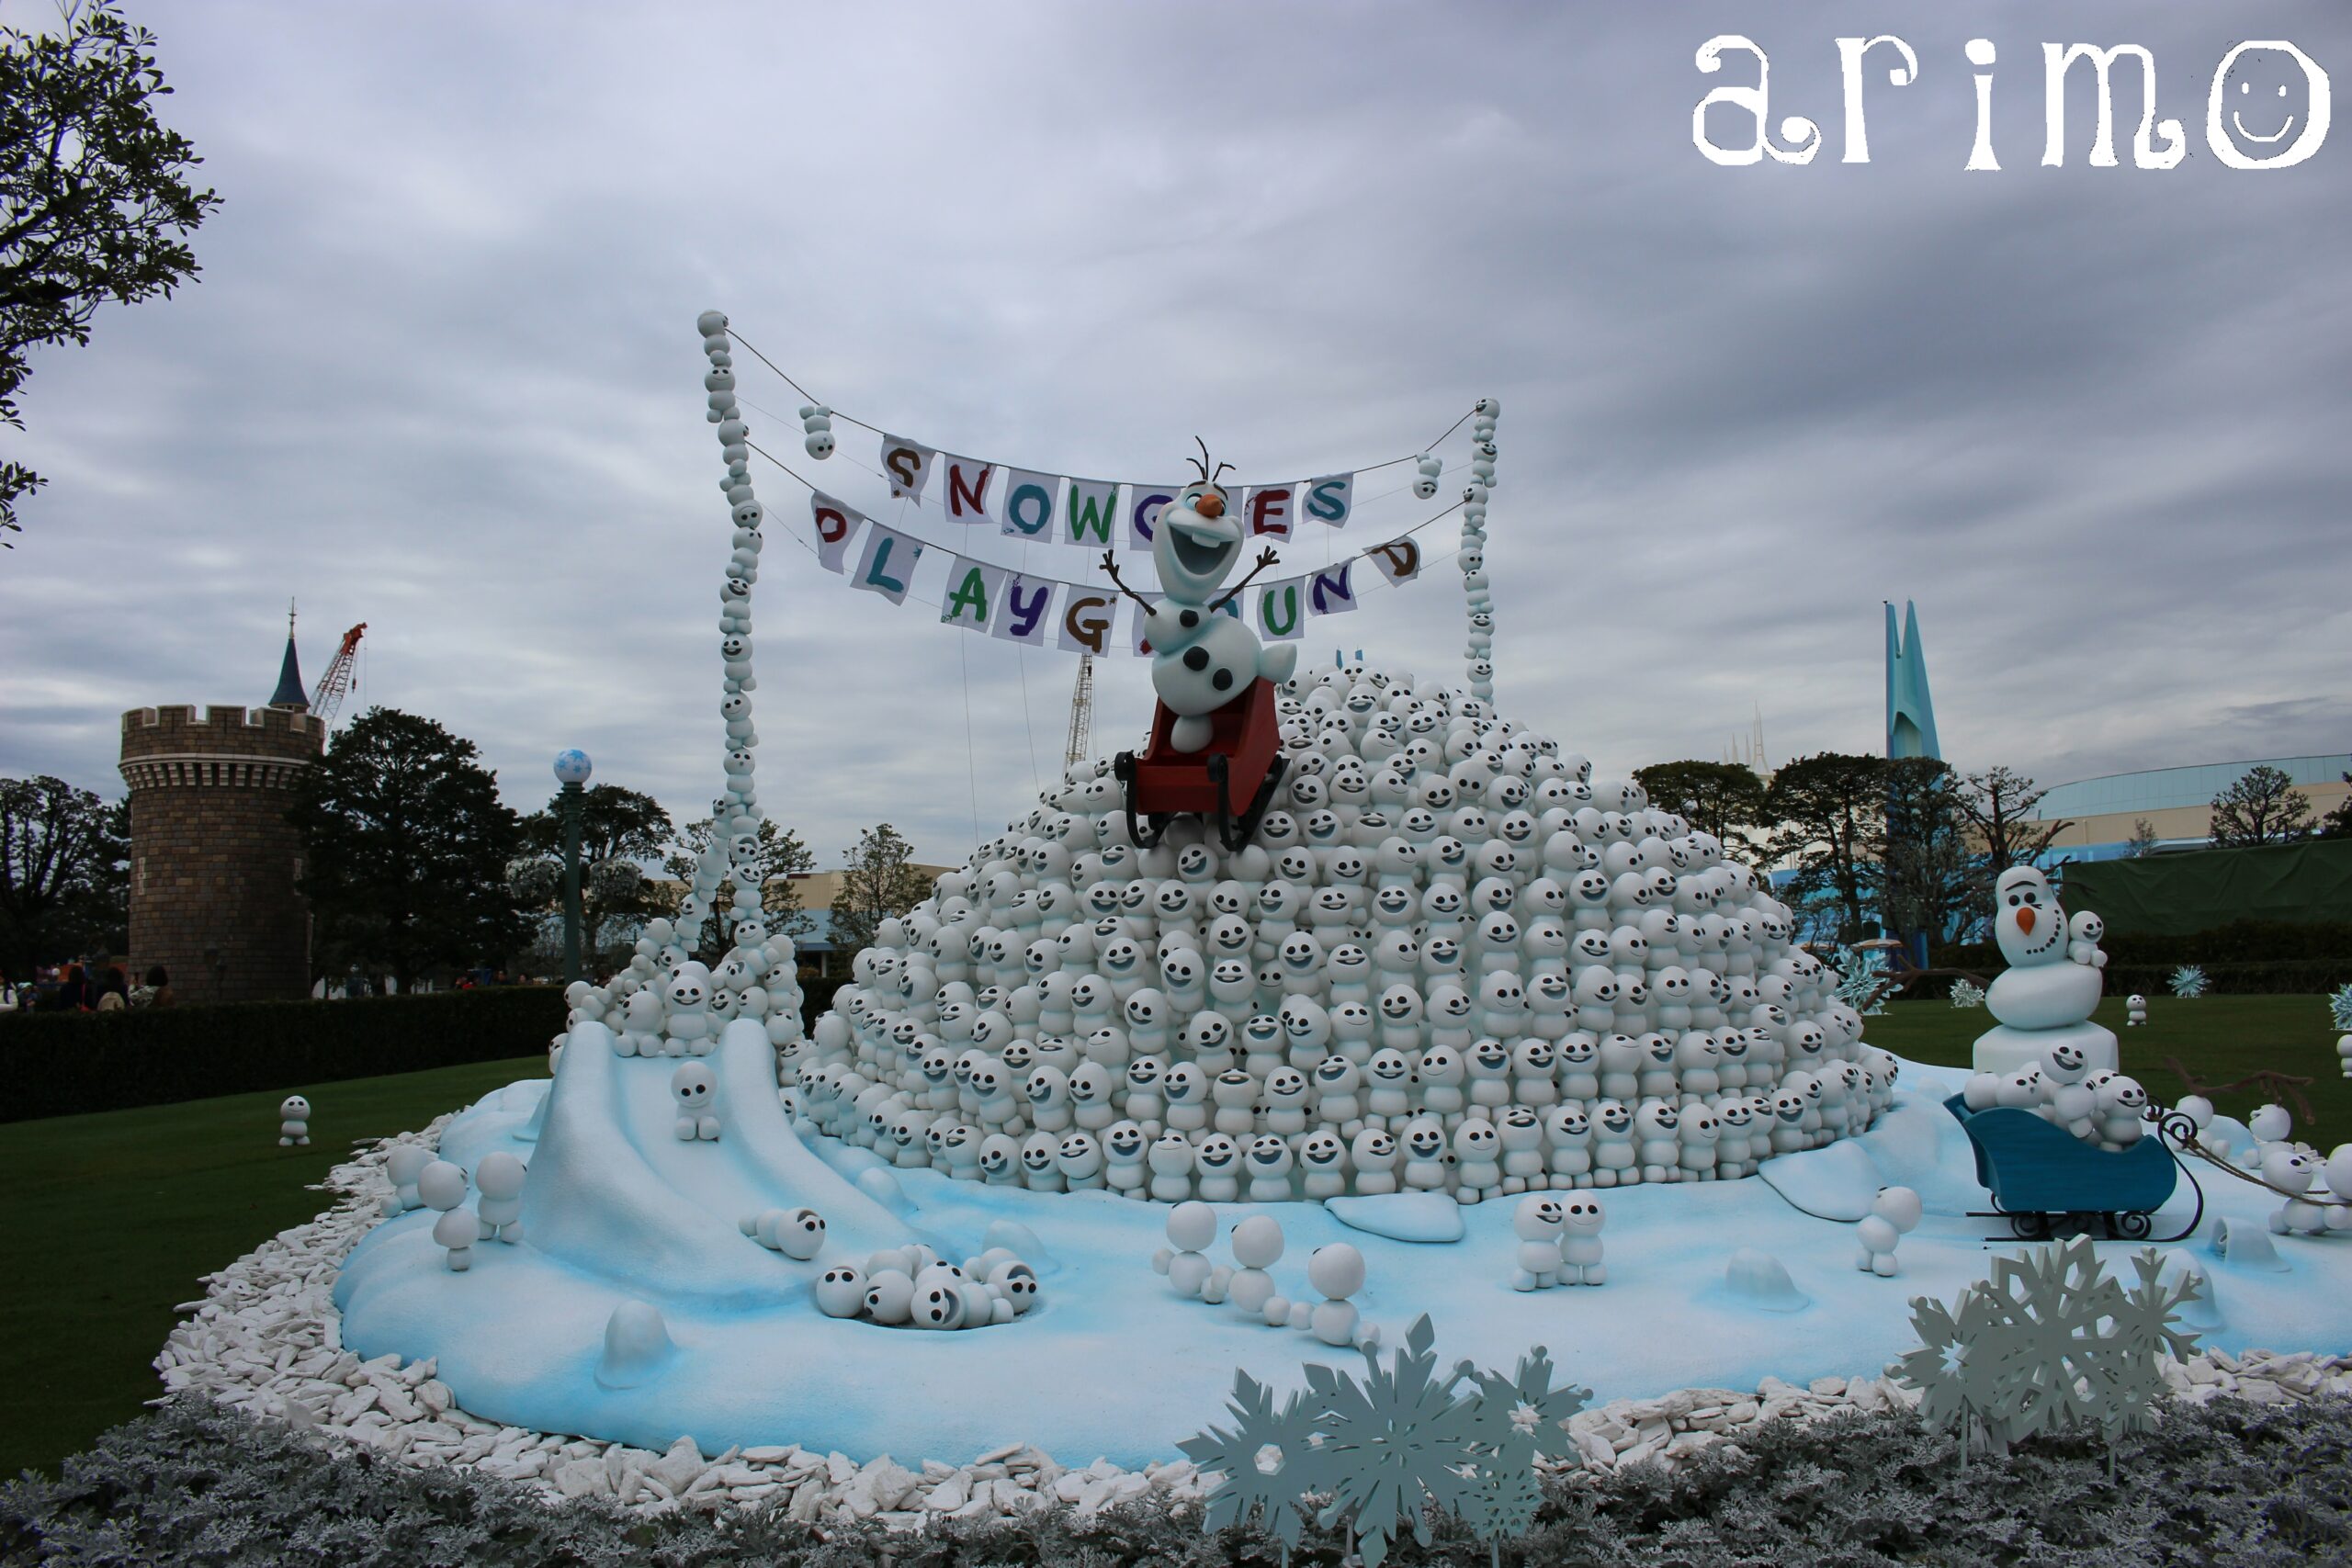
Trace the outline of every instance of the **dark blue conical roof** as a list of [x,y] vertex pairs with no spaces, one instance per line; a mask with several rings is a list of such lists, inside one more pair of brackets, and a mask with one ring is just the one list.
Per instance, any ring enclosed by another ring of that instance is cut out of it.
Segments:
[[308,711],[309,699],[301,680],[293,633],[289,630],[277,688],[268,704],[272,707]]

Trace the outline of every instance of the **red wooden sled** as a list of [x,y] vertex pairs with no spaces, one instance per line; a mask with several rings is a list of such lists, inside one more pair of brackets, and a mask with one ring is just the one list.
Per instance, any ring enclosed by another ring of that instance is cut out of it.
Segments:
[[1131,834],[1142,848],[1157,845],[1175,815],[1197,815],[1209,822],[1228,852],[1247,843],[1270,805],[1288,762],[1282,751],[1274,689],[1266,680],[1253,680],[1241,694],[1209,715],[1214,731],[1209,745],[1197,752],[1178,752],[1170,742],[1177,715],[1157,704],[1152,735],[1144,752],[1122,751],[1114,759],[1114,773],[1125,786],[1125,807]]

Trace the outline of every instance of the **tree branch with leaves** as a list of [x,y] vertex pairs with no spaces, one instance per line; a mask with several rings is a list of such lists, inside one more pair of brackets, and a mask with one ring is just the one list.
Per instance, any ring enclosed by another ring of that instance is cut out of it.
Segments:
[[[86,346],[97,305],[110,299],[130,304],[171,292],[199,271],[186,239],[220,202],[211,189],[197,190],[186,177],[201,161],[187,140],[157,122],[154,104],[172,92],[152,53],[155,36],[117,14],[111,0],[75,0],[61,6],[62,31],[40,34],[13,26],[0,29],[0,423],[24,428],[17,398],[28,374],[28,349],[63,342]],[[13,459],[0,464],[0,547],[18,527],[15,502],[46,481]]]

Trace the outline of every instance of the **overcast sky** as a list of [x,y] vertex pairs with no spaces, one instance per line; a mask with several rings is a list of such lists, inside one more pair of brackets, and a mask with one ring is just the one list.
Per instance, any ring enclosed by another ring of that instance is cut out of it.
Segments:
[[[158,31],[169,123],[193,139],[224,205],[193,240],[204,273],[171,300],[101,310],[91,346],[40,351],[8,448],[51,477],[0,567],[0,773],[49,772],[114,795],[119,711],[156,702],[262,702],[275,682],[288,596],[300,597],[305,676],[315,679],[344,626],[367,621],[360,705],[424,712],[479,744],[517,808],[542,803],[559,748],[697,817],[719,778],[716,588],[729,546],[694,318],[710,307],[836,409],[944,447],[1055,472],[1152,480],[1182,474],[1195,434],[1250,478],[1288,479],[1409,455],[1487,392],[1504,400],[1490,527],[1499,704],[1617,776],[1651,761],[1718,756],[1760,708],[1770,759],[1883,744],[1882,600],[1917,600],[1947,758],[2062,781],[2126,769],[2351,749],[2352,124],[2292,170],[2231,171],[2205,145],[2208,79],[2237,39],[2291,39],[2352,92],[2352,10],[2340,4],[1865,6],[1083,5],[127,4]],[[756,604],[763,802],[831,863],[863,824],[892,820],[929,860],[957,858],[1058,772],[1076,661],[939,626],[933,563],[899,610],[820,571],[799,547],[807,492],[755,462],[773,520]],[[2146,44],[2191,155],[2168,173],[2131,167],[2137,83],[2117,93],[2123,167],[2090,168],[2088,69],[2077,68],[2065,165],[2043,168],[2042,40]],[[1746,32],[1770,53],[1772,114],[1818,119],[1825,145],[1810,165],[1714,166],[1691,144],[1691,108],[1711,86],[1755,82],[1749,59],[1702,76],[1693,54],[1713,33]],[[1458,680],[1464,657],[1460,578],[1451,564],[1309,630],[1310,666],[1340,648]],[[1846,164],[1835,38],[1894,28],[1918,51],[1919,80],[1892,88],[1882,47],[1866,77],[1870,164]],[[1147,668],[1125,657],[1098,664],[1097,750],[1125,744],[1148,718]],[[1398,495],[1290,547],[1295,562],[1372,544],[1432,511]],[[871,435],[847,423],[818,479],[888,519]],[[756,441],[793,461],[797,397],[741,355]],[[2246,57],[2248,130],[2311,106],[2274,53]],[[1971,173],[1970,32],[1992,39],[1994,172]],[[38,26],[51,7],[0,0],[0,18]],[[984,534],[972,552],[1017,565],[1013,545]]]

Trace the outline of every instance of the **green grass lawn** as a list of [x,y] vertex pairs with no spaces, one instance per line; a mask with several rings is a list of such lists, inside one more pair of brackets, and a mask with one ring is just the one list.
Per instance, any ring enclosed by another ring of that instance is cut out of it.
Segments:
[[[354,1145],[418,1127],[501,1085],[546,1072],[544,1057],[537,1056],[125,1111],[0,1124],[0,1212],[7,1228],[8,1277],[0,1280],[0,1476],[56,1464],[162,1392],[150,1362],[175,1321],[172,1306],[205,1293],[198,1281],[276,1233],[304,1222],[329,1205],[326,1195],[310,1190]],[[314,1106],[310,1146],[278,1147],[276,1106],[288,1092],[303,1092]]]
[[[2261,1069],[2312,1078],[2306,1090],[2317,1124],[2298,1124],[2294,1135],[2324,1150],[2352,1139],[2352,1080],[2341,1077],[2325,996],[2211,996],[2193,1000],[2151,996],[2148,1024],[2127,1029],[2122,998],[2104,998],[2094,1019],[2119,1036],[2121,1069],[2141,1081],[2153,1096],[2169,1103],[2188,1091],[2179,1076],[2165,1065],[2175,1056],[2205,1084],[2232,1083]],[[1865,1041],[1915,1061],[1967,1067],[1973,1039],[1998,1021],[1982,1009],[1960,1010],[1942,1001],[1898,1001],[1865,1022]],[[2212,1097],[2221,1112],[2242,1118],[2267,1097],[2244,1090]]]

